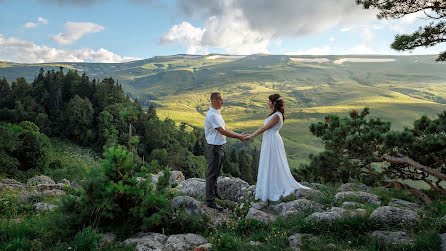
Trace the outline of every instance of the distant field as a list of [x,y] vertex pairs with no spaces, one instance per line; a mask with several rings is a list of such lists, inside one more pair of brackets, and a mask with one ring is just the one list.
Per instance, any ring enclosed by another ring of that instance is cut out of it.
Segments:
[[[160,118],[169,117],[178,122],[185,122],[193,126],[203,127],[204,116],[209,106],[210,93],[216,91],[223,93],[225,103],[222,112],[228,127],[234,130],[251,132],[261,125],[269,112],[266,105],[269,94],[280,93],[285,98],[287,119],[281,131],[291,166],[297,166],[299,162],[308,162],[308,153],[317,153],[323,149],[322,142],[308,131],[311,123],[322,121],[326,114],[333,113],[346,116],[351,109],[361,109],[368,105],[370,109],[370,117],[378,117],[392,122],[392,129],[401,129],[405,126],[411,126],[412,122],[423,114],[433,117],[438,113],[446,109],[446,63],[435,63],[436,56],[374,56],[368,55],[356,56],[304,56],[252,55],[244,57],[236,57],[224,55],[196,56],[188,55],[160,57],[120,64],[62,63],[65,68],[76,69],[80,72],[85,72],[92,78],[112,77],[119,80],[128,94],[147,104],[156,104]],[[31,82],[41,66],[47,69],[58,69],[58,63],[30,65],[0,62],[0,77],[5,76],[10,82],[21,75]],[[260,145],[260,136],[251,144]]]

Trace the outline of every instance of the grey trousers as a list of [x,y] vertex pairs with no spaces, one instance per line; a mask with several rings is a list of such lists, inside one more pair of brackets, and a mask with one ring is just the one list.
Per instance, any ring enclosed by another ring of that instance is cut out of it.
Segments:
[[215,202],[215,195],[218,194],[217,181],[218,176],[219,176],[222,165],[224,154],[224,145],[215,145],[207,144],[207,159],[208,167],[206,175],[206,200],[207,204]]

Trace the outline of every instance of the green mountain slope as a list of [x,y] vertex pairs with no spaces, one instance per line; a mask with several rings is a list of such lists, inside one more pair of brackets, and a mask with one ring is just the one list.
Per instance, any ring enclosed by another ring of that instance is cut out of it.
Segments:
[[[208,99],[212,91],[219,91],[223,93],[225,104],[222,112],[228,127],[240,131],[245,130],[252,131],[263,123],[264,118],[269,114],[266,104],[269,95],[275,93],[283,95],[285,100],[287,120],[281,132],[291,164],[307,160],[308,153],[315,153],[322,150],[322,143],[309,132],[308,127],[312,122],[320,121],[328,113],[341,113],[343,117],[350,109],[360,109],[368,105],[371,109],[371,117],[378,117],[391,121],[393,129],[400,129],[424,114],[432,117],[446,108],[446,64],[435,62],[435,55],[417,56],[358,55],[352,56],[293,56],[257,54],[244,57],[214,54],[206,56],[182,55],[166,56],[119,64],[79,63],[23,64],[0,62],[0,77],[4,76],[10,81],[22,76],[31,82],[41,66],[46,70],[58,69],[60,65],[66,68],[86,72],[90,77],[101,79],[107,77],[118,79],[128,94],[139,99],[143,105],[156,104],[160,117],[167,117],[196,126],[203,127],[204,116],[209,106]],[[260,145],[259,141],[253,143]]]

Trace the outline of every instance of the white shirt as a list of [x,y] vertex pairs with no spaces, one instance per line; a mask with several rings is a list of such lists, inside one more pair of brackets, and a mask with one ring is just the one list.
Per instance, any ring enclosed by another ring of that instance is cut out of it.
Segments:
[[217,145],[222,145],[226,143],[226,137],[216,130],[216,128],[221,127],[225,129],[225,123],[221,114],[218,110],[212,107],[210,107],[205,117],[205,136],[208,144]]

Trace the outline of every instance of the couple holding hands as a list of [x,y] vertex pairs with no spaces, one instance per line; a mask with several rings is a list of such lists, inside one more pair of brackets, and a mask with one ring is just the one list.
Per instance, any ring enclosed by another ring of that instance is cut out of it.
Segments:
[[285,119],[284,112],[284,101],[279,94],[274,94],[269,96],[267,104],[271,111],[269,115],[265,120],[264,125],[259,127],[254,133],[250,134],[246,133],[240,134],[232,131],[227,128],[220,112],[223,102],[223,97],[220,93],[216,92],[211,94],[211,106],[208,111],[205,118],[205,135],[207,143],[207,159],[208,167],[206,175],[206,202],[208,207],[221,211],[224,209],[215,203],[215,198],[221,199],[218,193],[217,181],[222,165],[224,153],[224,145],[226,142],[226,137],[236,138],[243,142],[249,140],[258,135],[263,133],[260,155],[255,198],[266,202],[279,200],[281,196],[286,196],[298,189],[311,189],[300,184],[295,180],[290,171],[282,139],[279,133]]

